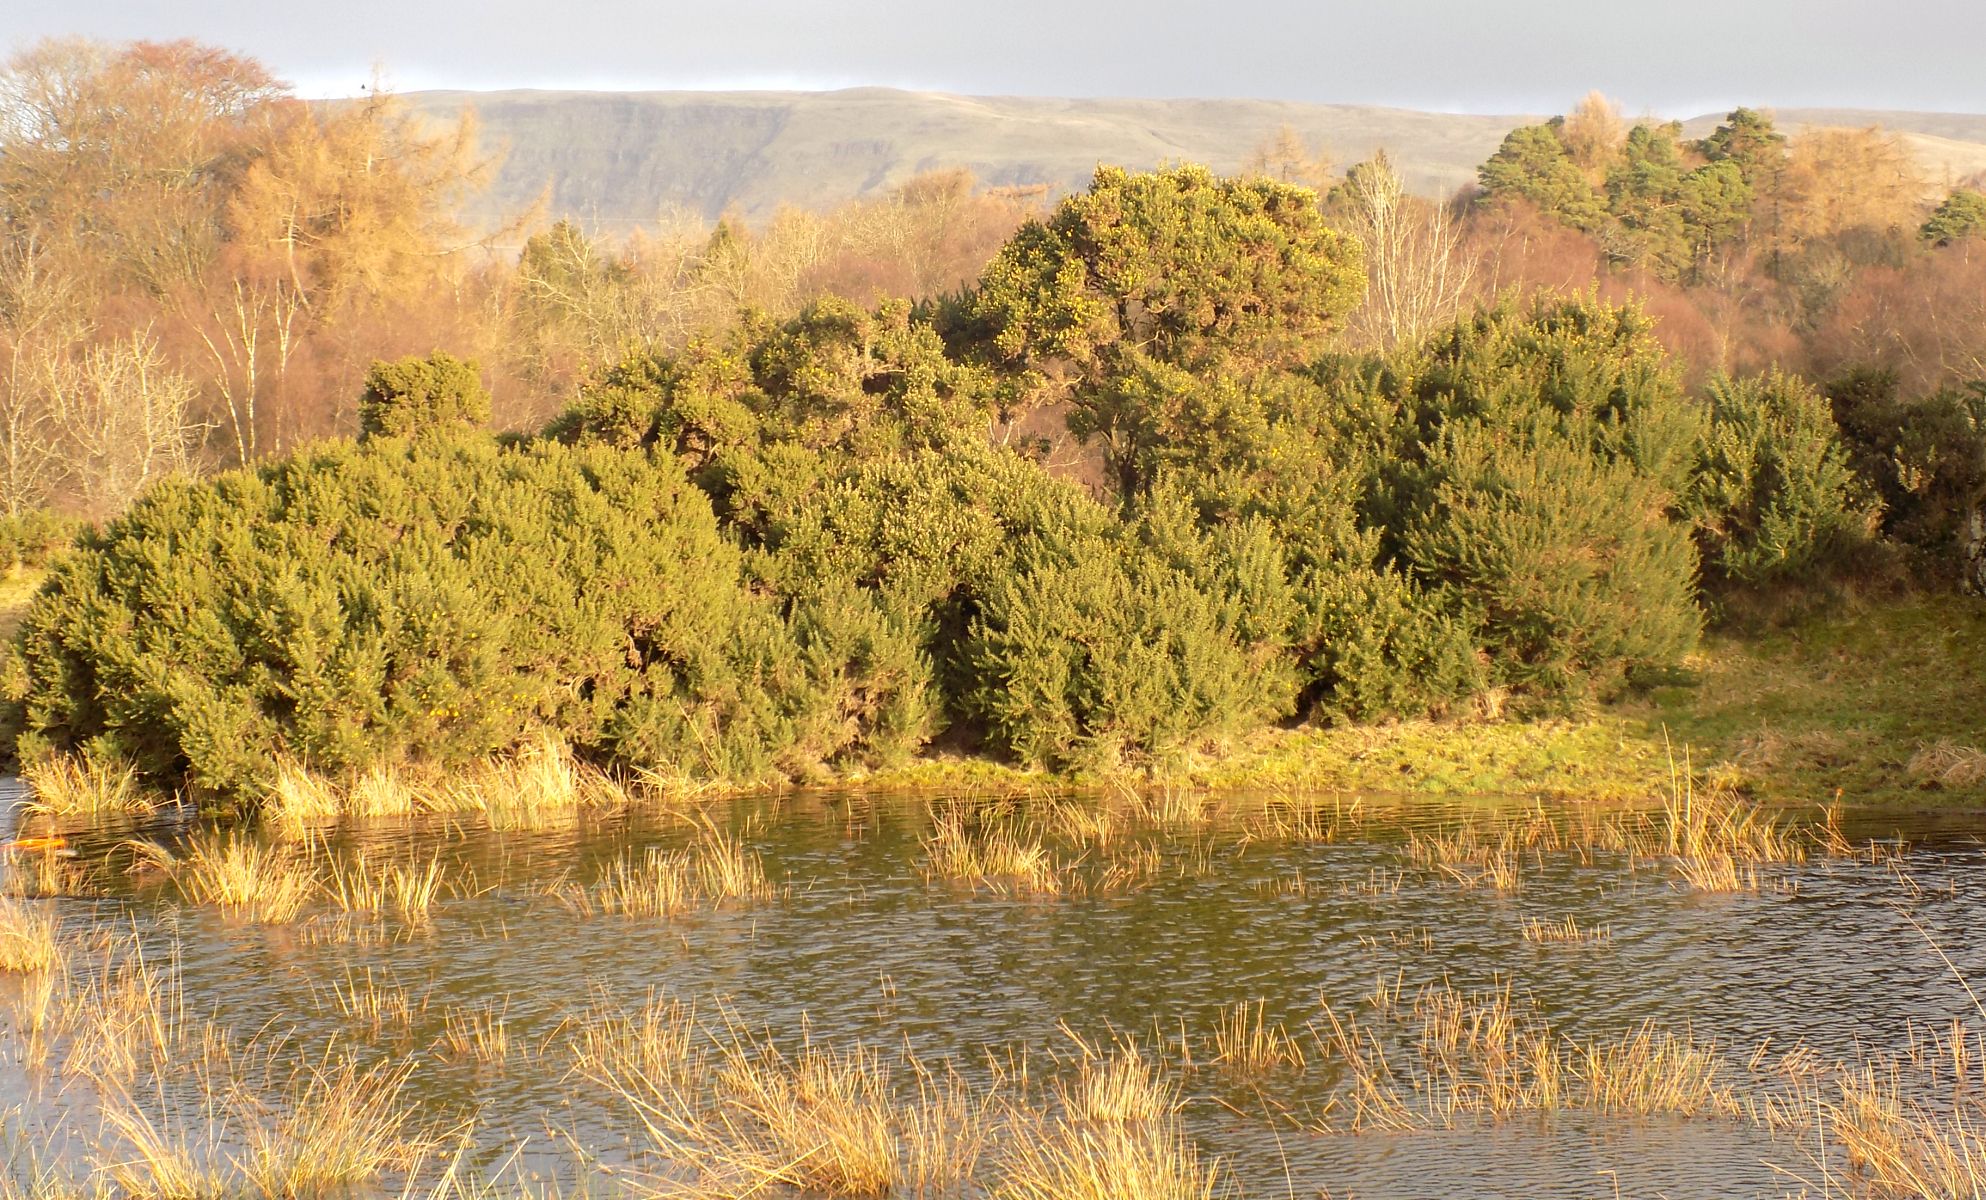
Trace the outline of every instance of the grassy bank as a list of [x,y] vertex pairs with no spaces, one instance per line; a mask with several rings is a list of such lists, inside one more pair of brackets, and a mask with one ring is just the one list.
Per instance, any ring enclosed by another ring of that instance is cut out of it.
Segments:
[[[1681,670],[1595,712],[1518,719],[1485,716],[1364,726],[1265,729],[1178,767],[1164,777],[1169,785],[1208,790],[1273,789],[1421,794],[1509,794],[1607,800],[1643,799],[1667,793],[1680,766],[1773,802],[1986,805],[1986,601],[1977,597],[1931,596],[1869,602],[1775,629],[1711,634]],[[1009,791],[1113,782],[1071,779],[968,755],[933,752],[899,767],[848,779],[882,789]],[[12,636],[39,580],[34,572],[17,572],[0,582],[0,635]]]
[[[1417,793],[1500,793],[1628,800],[1667,793],[1681,765],[1767,800],[1790,803],[1844,801],[1896,804],[1986,804],[1986,599],[1935,596],[1866,604],[1761,632],[1712,634],[1680,671],[1594,712],[1544,718],[1463,720],[1260,731],[1219,756],[1185,766],[1183,782],[1212,789],[1260,788]],[[877,777],[876,783],[918,786],[1022,786],[1045,778],[966,758],[932,758]]]

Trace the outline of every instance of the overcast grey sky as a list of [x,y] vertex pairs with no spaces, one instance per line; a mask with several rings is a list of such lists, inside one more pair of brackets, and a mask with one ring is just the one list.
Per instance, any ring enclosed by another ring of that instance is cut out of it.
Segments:
[[1986,0],[1421,0],[1415,3],[1277,0],[977,0],[968,4],[896,0],[327,0],[7,0],[0,4],[0,42],[12,48],[44,35],[78,33],[113,39],[190,37],[254,54],[308,94],[349,94],[381,63],[396,88],[826,88],[870,84],[982,94],[1267,98],[1493,112],[1564,110],[1589,88],[1600,87],[1633,109],[1681,116],[1746,102],[1986,112]]

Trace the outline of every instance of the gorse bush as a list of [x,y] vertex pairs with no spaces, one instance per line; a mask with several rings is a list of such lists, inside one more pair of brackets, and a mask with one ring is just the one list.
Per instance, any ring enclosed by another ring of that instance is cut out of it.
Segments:
[[490,420],[490,398],[480,380],[476,364],[439,352],[426,358],[410,357],[394,362],[375,362],[365,378],[358,408],[360,438],[393,437],[483,426]]
[[1811,578],[1844,561],[1874,537],[1879,509],[1852,468],[1828,402],[1812,387],[1790,376],[1775,374],[1746,380],[1712,379],[1706,387],[1711,421],[1703,437],[1690,505],[1698,517],[1706,572],[1727,583],[1757,585]]
[[964,711],[983,722],[994,744],[1024,761],[1051,766],[1102,765],[1163,754],[1272,720],[1291,710],[1297,692],[1295,671],[1283,644],[1293,608],[1279,553],[1262,525],[1216,536],[1173,522],[1163,510],[1132,526],[1115,528],[1097,520],[1031,533],[1016,546],[1010,569],[992,578],[979,594],[962,653],[970,682],[963,698]]
[[921,735],[929,675],[913,643],[859,597],[837,596],[787,608],[746,586],[741,552],[723,536],[705,498],[672,462],[621,451],[542,444],[508,450],[482,434],[330,444],[250,472],[160,487],[58,564],[28,616],[15,673],[24,756],[55,748],[131,760],[149,775],[226,793],[266,781],[280,756],[336,773],[380,762],[462,763],[517,745],[541,728],[560,731],[582,751],[636,767],[703,777],[747,778],[852,754],[881,753]]
[[1828,393],[1849,461],[1857,474],[1881,500],[1881,531],[1911,552],[1923,577],[1947,585],[1957,577],[1975,589],[1986,588],[1986,575],[1965,580],[1967,551],[1977,553],[1978,522],[1986,497],[1986,382],[1947,388],[1914,399],[1899,396],[1897,376],[1887,371],[1853,372],[1829,384]]
[[[1753,588],[1838,570],[1876,527],[1931,550],[1958,541],[1986,483],[1980,406],[1965,392],[1902,405],[1876,379],[1821,395],[1787,376],[1715,380],[1691,396],[1640,310],[1585,296],[1503,300],[1390,354],[1331,355],[1326,343],[1358,299],[1358,248],[1325,226],[1311,192],[1186,169],[1139,176],[1112,171],[1013,238],[973,290],[921,308],[823,301],[785,322],[756,317],[675,353],[635,350],[600,372],[540,436],[493,435],[474,365],[442,355],[374,365],[360,403],[360,435],[202,482],[169,480],[54,562],[4,674],[21,755],[75,752],[220,795],[252,798],[284,762],[350,775],[377,764],[461,765],[556,734],[593,763],[701,780],[808,779],[913,753],[946,728],[1012,759],[1063,771],[1161,763],[1278,719],[1371,720],[1446,712],[1487,688],[1551,705],[1608,695],[1640,667],[1675,664],[1700,635],[1699,584]],[[1096,494],[1050,469],[1020,422],[1051,401],[1102,472]]]
[[0,572],[43,567],[57,551],[69,545],[87,525],[81,520],[42,510],[34,510],[10,517],[0,517]]

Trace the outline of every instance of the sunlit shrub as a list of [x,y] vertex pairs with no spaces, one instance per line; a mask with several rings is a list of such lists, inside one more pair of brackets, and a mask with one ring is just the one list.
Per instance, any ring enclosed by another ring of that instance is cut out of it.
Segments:
[[1791,376],[1775,374],[1743,379],[1715,378],[1705,387],[1711,415],[1692,489],[1691,506],[1697,519],[1706,573],[1723,583],[1753,585],[1813,578],[1841,565],[1875,536],[1878,509],[1851,467],[1827,401],[1810,386]]

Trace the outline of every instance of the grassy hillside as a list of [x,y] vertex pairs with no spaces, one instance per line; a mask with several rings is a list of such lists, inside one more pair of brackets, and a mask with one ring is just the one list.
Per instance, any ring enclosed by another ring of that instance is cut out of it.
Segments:
[[[673,209],[709,219],[727,210],[761,218],[783,205],[820,208],[881,189],[933,168],[966,167],[992,185],[1045,186],[1055,193],[1082,185],[1100,160],[1138,169],[1187,160],[1228,172],[1240,167],[1254,147],[1287,123],[1344,165],[1386,148],[1414,190],[1443,193],[1467,183],[1509,129],[1538,116],[1430,113],[1377,107],[1242,100],[1136,100],[979,97],[860,88],[830,92],[420,92],[407,97],[419,109],[439,116],[474,107],[491,146],[508,148],[497,180],[469,215],[490,222],[548,193],[551,211],[610,233],[653,222]],[[1879,125],[1903,133],[1933,181],[1956,180],[1986,169],[1986,115],[1787,108],[1776,113],[1782,128]],[[1692,136],[1713,129],[1721,113],[1685,122]]]

